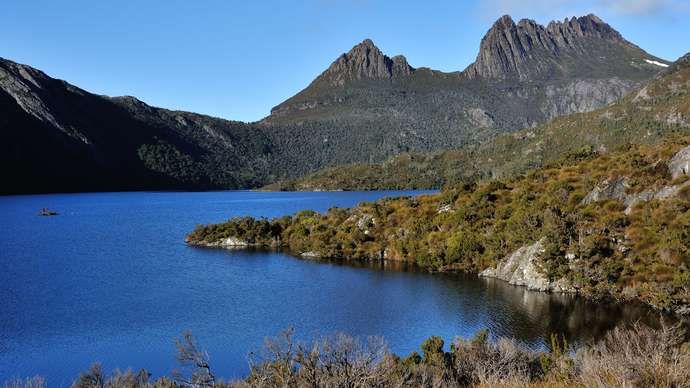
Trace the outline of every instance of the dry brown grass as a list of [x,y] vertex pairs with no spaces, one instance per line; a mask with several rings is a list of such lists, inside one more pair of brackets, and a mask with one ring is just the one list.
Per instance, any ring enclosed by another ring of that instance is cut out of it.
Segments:
[[577,372],[577,381],[587,387],[632,386],[639,387],[690,387],[690,354],[686,348],[681,348],[684,333],[679,326],[664,326],[656,330],[640,324],[635,324],[627,329],[615,328],[599,343],[591,347],[581,349],[575,357]]
[[[173,380],[163,377],[151,382],[147,371],[115,371],[108,377],[97,363],[78,377],[73,386],[81,388],[264,387],[288,387],[292,388],[325,387],[361,388],[376,387],[523,387],[540,388],[563,387],[658,387],[679,388],[690,387],[690,343],[683,343],[685,333],[680,325],[667,325],[654,329],[638,323],[626,328],[615,328],[600,342],[574,351],[554,335],[550,352],[531,351],[508,339],[488,340],[487,332],[480,332],[471,340],[455,339],[449,352],[445,350],[443,339],[431,337],[421,345],[422,355],[415,353],[403,359],[388,352],[382,340],[378,338],[357,339],[343,334],[338,334],[306,343],[294,342],[291,329],[274,339],[268,340],[260,358],[252,359],[250,375],[245,379],[227,383],[213,377],[204,352],[193,343],[191,336],[184,336],[178,347],[179,358],[188,369],[186,374]],[[41,377],[15,379],[4,383],[3,388],[43,388],[47,385]]]

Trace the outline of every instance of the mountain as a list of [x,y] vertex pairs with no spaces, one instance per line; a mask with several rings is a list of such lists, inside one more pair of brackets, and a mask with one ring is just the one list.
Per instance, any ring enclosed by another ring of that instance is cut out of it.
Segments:
[[390,58],[384,55],[374,44],[370,39],[365,39],[363,42],[357,45],[347,54],[343,54],[322,74],[313,83],[321,83],[333,86],[342,86],[349,82],[365,79],[380,79],[384,80],[409,76],[414,70],[407,62],[406,58],[401,55]]
[[483,141],[498,134],[534,126],[562,115],[589,111],[613,102],[644,83],[669,64],[647,53],[625,39],[611,27],[592,14],[542,26],[528,19],[516,23],[508,16],[500,17],[483,38],[476,61],[463,71],[446,73],[425,68],[413,68],[403,56],[387,57],[369,40],[364,41],[339,58],[304,90],[272,109],[271,114],[259,123],[269,130],[289,134],[279,138],[276,144],[288,158],[298,159],[311,170],[339,164],[382,161],[394,155],[407,152],[425,152],[456,147]]
[[356,162],[378,162],[404,152],[425,152],[479,143],[499,134],[535,125],[565,114],[588,111],[614,101],[653,77],[668,63],[649,54],[622,38],[617,32],[593,15],[541,26],[530,20],[515,23],[507,16],[498,20],[483,38],[477,60],[464,71],[448,73],[411,66],[403,56],[388,57],[367,39],[339,57],[303,91],[274,108],[269,116],[257,123],[244,123],[196,114],[153,107],[132,97],[109,97],[92,94],[30,67],[0,58],[0,129],[2,173],[7,179],[0,193],[106,190],[241,188],[258,187],[280,179],[301,176],[325,167]]
[[92,94],[60,80],[56,80],[31,67],[0,58],[0,162],[5,183],[0,193],[74,191],[234,187],[251,187],[271,179],[264,174],[269,170],[266,160],[270,140],[249,125],[186,112],[179,112],[151,107],[132,97],[111,98]]
[[646,84],[614,103],[594,111],[563,116],[542,125],[498,136],[488,141],[455,149],[424,154],[416,153],[398,155],[382,163],[357,163],[327,168],[301,178],[288,180],[270,185],[266,189],[279,190],[331,190],[414,189],[435,188],[474,180],[513,176],[554,161],[570,153],[587,152],[604,153],[636,143],[653,144],[672,134],[685,134],[690,132],[690,53],[679,59]]
[[641,49],[623,38],[619,33],[593,14],[583,17],[567,19],[562,22],[550,22],[546,28],[531,20],[522,20],[516,25],[509,16],[504,16],[497,21],[482,40],[478,57],[465,71],[465,75],[470,78],[531,80],[548,78],[571,77],[576,74],[588,76],[615,76],[617,72],[626,67],[625,60],[642,53]]

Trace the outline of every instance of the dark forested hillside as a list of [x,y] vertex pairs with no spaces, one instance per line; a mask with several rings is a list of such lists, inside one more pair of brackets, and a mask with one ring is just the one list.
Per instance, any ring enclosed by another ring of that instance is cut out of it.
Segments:
[[557,116],[591,110],[614,101],[651,78],[666,65],[664,61],[644,52],[595,16],[591,15],[542,26],[526,19],[515,24],[508,16],[496,21],[482,41],[476,62],[462,72],[448,73],[411,66],[403,56],[387,57],[368,39],[340,57],[305,89],[272,110],[271,115],[258,123],[242,123],[191,113],[154,108],[132,97],[111,98],[92,94],[25,65],[0,58],[0,161],[5,182],[0,193],[15,193],[101,190],[245,188],[258,187],[281,179],[301,176],[325,167],[354,162],[379,162],[401,153],[431,151],[478,143],[502,133],[533,126]]
[[1,193],[103,190],[169,189],[178,188],[250,187],[270,180],[267,159],[271,152],[268,139],[259,131],[249,125],[186,112],[177,112],[151,107],[131,97],[110,98],[89,93],[60,80],[54,79],[35,69],[6,60],[0,60],[0,138],[2,173],[4,180]]

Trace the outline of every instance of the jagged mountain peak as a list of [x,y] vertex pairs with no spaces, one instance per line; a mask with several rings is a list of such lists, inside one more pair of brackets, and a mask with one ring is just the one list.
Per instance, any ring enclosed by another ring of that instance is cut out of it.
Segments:
[[367,38],[366,38],[359,44],[354,47],[363,46],[371,48],[378,50],[378,48],[371,39]]
[[487,32],[481,41],[479,53],[475,62],[466,69],[465,74],[470,78],[487,78],[502,79],[511,78],[526,79],[541,74],[553,75],[553,71],[563,71],[563,64],[559,62],[591,56],[596,44],[603,45],[613,45],[624,48],[640,49],[622,37],[620,33],[594,14],[584,16],[567,18],[562,21],[552,21],[546,27],[530,19],[522,19],[516,24],[508,14],[500,17]]
[[509,28],[515,25],[515,23],[511,16],[507,14],[505,14],[497,19],[494,23],[490,30],[491,31],[496,29]]
[[392,58],[385,55],[374,43],[371,39],[364,39],[362,42],[354,46],[350,51],[339,56],[330,66],[326,71],[319,76],[315,82],[323,81],[333,85],[342,85],[349,81],[365,79],[389,79],[409,75],[414,70],[408,63],[404,56],[398,55]]

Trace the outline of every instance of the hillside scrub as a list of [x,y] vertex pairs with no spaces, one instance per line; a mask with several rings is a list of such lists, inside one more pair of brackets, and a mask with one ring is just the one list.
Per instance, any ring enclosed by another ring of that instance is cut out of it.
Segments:
[[[308,211],[274,219],[234,218],[222,224],[199,226],[186,237],[189,244],[211,245],[232,237],[251,245],[280,246],[296,254],[350,260],[394,260],[412,263],[430,271],[465,271],[478,272],[498,264],[517,249],[543,239],[544,250],[539,259],[539,267],[550,281],[564,283],[575,292],[594,298],[610,296],[620,299],[638,299],[657,308],[687,313],[690,301],[690,187],[685,176],[672,180],[666,163],[678,150],[690,144],[690,138],[674,138],[654,146],[646,145],[630,146],[619,152],[601,154],[588,150],[570,153],[563,158],[544,167],[514,178],[459,185],[433,195],[384,199],[370,203],[362,203],[350,209],[331,208],[324,214]],[[679,188],[675,194],[663,199],[650,198],[651,194],[670,187]],[[621,192],[607,195],[613,189]],[[637,197],[650,200],[631,200]]]

